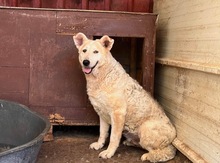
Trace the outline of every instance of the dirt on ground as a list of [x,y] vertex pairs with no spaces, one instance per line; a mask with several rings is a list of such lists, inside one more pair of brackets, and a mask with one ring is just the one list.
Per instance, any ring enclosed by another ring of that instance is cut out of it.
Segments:
[[[99,131],[98,127],[82,127],[59,127],[55,128],[54,135],[54,140],[49,142],[43,142],[42,146],[38,156],[37,163],[126,163],[142,163],[141,158],[142,154],[146,153],[146,151],[140,148],[124,146],[122,143],[120,145],[115,154],[112,158],[106,160],[98,157],[99,153],[103,150],[107,148],[108,142],[102,150],[97,151],[89,149],[89,145],[98,139],[98,135]],[[186,157],[179,152],[178,151],[176,157],[172,160],[171,160],[166,163],[191,163]]]

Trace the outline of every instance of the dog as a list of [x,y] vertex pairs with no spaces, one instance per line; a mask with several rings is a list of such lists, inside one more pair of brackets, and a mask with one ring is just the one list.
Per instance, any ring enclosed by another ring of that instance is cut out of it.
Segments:
[[123,133],[126,139],[123,144],[130,146],[139,146],[148,151],[140,157],[142,161],[159,162],[167,161],[175,157],[176,150],[172,143],[176,136],[176,130],[169,119],[164,112],[160,105],[139,85],[137,81],[130,77],[119,63],[113,57],[110,51],[115,41],[106,35],[100,39],[92,40],[88,39],[84,33],[77,33],[73,38],[74,42],[79,54],[79,61],[86,78],[87,86],[87,93],[92,105],[99,116],[100,122],[100,133],[98,141],[91,144],[89,148],[98,150],[103,147],[108,136],[110,126],[111,124],[111,129],[110,142],[107,149],[103,151],[98,156],[105,159],[111,158],[115,153],[120,143]]

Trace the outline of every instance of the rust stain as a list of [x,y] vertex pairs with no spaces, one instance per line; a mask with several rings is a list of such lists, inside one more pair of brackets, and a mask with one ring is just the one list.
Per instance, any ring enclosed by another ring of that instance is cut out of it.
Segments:
[[51,123],[56,123],[60,124],[64,123],[65,119],[65,117],[62,117],[60,114],[56,113],[54,114],[50,114],[49,117]]

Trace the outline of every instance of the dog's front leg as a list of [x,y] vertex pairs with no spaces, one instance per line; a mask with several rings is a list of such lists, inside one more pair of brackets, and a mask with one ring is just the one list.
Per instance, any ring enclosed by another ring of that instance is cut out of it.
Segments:
[[106,139],[108,136],[109,126],[111,126],[107,123],[100,117],[100,135],[98,141],[91,144],[90,147],[92,149],[98,150],[102,148],[104,146]]
[[119,145],[122,134],[123,129],[125,120],[125,115],[121,113],[116,111],[116,112],[113,113],[111,117],[112,128],[111,133],[110,139],[110,143],[107,149],[108,150],[105,150],[99,154],[99,157],[104,158],[104,159],[111,158],[114,154]]

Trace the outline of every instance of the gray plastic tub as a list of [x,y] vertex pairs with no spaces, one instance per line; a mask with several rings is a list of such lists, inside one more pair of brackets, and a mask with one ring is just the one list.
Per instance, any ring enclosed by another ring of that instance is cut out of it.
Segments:
[[3,100],[0,100],[0,163],[33,163],[36,161],[37,157],[39,151],[45,135],[48,131],[50,127],[50,124],[48,120],[29,110],[26,106],[16,103]]

